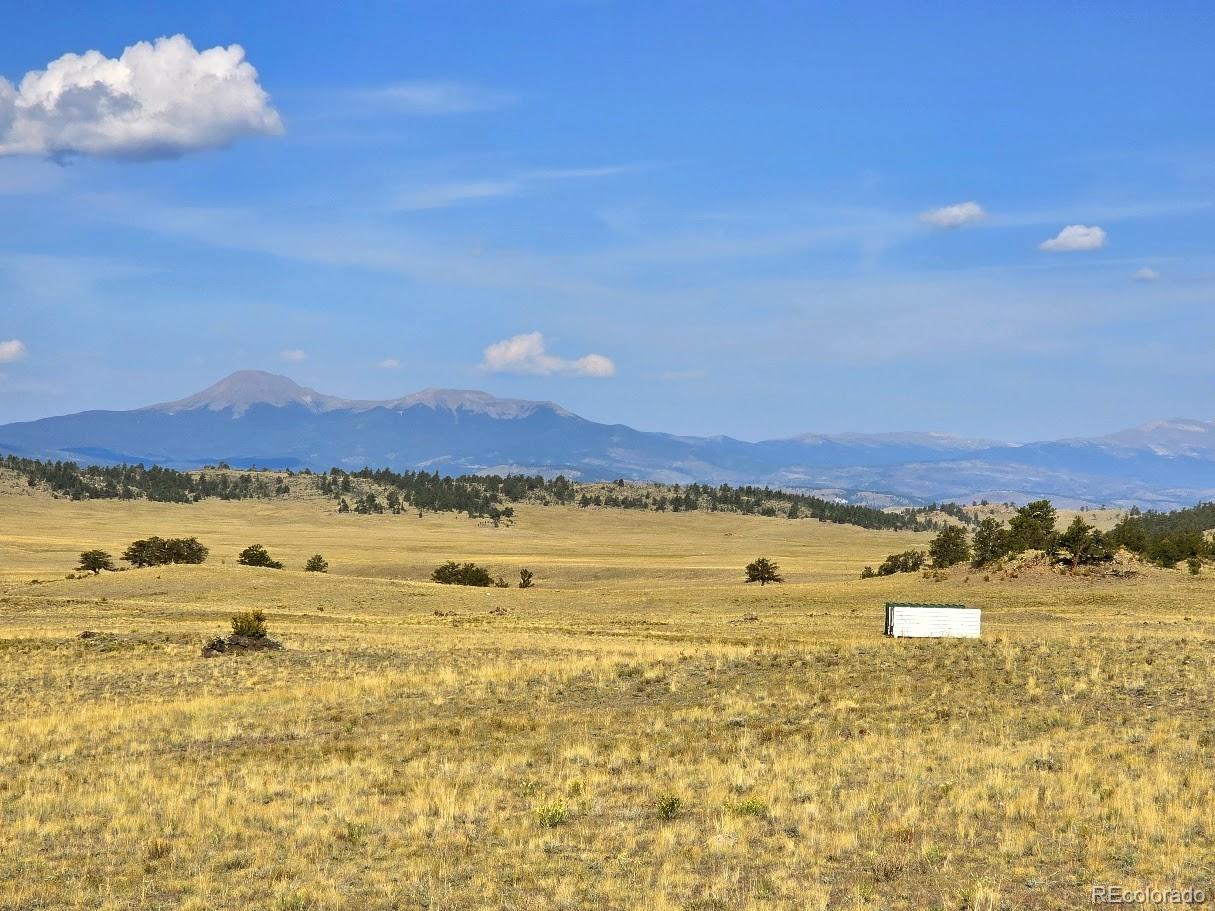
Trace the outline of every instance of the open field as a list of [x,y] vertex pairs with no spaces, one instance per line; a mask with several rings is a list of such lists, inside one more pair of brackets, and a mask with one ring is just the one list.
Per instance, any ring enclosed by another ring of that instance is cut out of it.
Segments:
[[[859,568],[929,537],[781,519],[527,507],[504,529],[454,515],[340,516],[316,502],[76,503],[9,491],[0,501],[0,910],[22,909],[777,909],[1069,909],[1087,906],[1091,884],[1208,888],[1215,882],[1215,622],[1212,578],[1147,568],[1129,581],[1079,579],[1038,572],[1011,579],[956,573],[941,582],[910,575],[857,581]],[[963,601],[985,609],[982,641],[894,642],[880,636],[884,601]],[[212,549],[207,565],[154,568],[66,580],[80,550],[97,546],[114,553],[145,535],[196,535]],[[285,651],[205,660],[198,652],[237,609],[263,608]],[[535,571],[538,589],[457,589],[419,581],[447,558],[477,560],[513,582],[523,565]],[[762,553],[782,564],[786,585],[743,586],[742,565]],[[283,573],[235,566],[236,552],[257,541],[290,566]],[[326,576],[297,571],[318,550],[331,562]]]

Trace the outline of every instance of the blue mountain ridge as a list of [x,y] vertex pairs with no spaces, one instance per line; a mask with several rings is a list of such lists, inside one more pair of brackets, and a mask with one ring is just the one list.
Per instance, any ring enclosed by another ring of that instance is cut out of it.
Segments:
[[325,470],[331,467],[421,469],[447,474],[525,472],[592,480],[630,479],[680,483],[755,483],[819,492],[852,501],[895,504],[984,498],[1019,502],[1042,496],[1069,503],[1173,507],[1215,497],[1215,423],[1186,419],[1162,421],[1098,438],[1015,444],[928,433],[810,435],[751,443],[726,437],[686,437],[593,422],[551,403],[501,399],[479,391],[431,389],[386,402],[346,400],[316,392],[283,377],[259,371],[240,371],[189,398],[127,411],[90,411],[0,426],[0,453],[94,464],[143,463],[189,470],[224,461],[233,466]]

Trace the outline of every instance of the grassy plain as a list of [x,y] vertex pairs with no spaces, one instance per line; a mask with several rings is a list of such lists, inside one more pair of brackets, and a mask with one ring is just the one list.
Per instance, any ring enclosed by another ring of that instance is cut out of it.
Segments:
[[[941,582],[913,576],[857,581],[859,568],[928,538],[787,519],[522,507],[515,525],[498,529],[460,516],[336,516],[331,502],[71,503],[14,488],[0,496],[0,909],[640,909],[1068,909],[1087,906],[1090,885],[1205,887],[1215,882],[1215,622],[1212,579],[1152,569],[1117,582],[1026,571],[1015,578],[955,572]],[[883,640],[882,604],[890,598],[963,602],[984,608],[984,639],[975,643]],[[196,535],[213,550],[206,566],[149,569],[67,580],[79,551],[97,546],[115,553],[146,534]],[[198,651],[236,609],[262,608],[285,651],[205,660]],[[522,565],[536,572],[537,589],[465,590],[423,582],[431,567],[448,558],[477,560],[514,582]],[[762,553],[782,564],[786,585],[743,586],[741,566]],[[258,541],[290,567],[281,572],[235,566],[236,552]],[[297,571],[314,551],[331,561],[328,576]]]

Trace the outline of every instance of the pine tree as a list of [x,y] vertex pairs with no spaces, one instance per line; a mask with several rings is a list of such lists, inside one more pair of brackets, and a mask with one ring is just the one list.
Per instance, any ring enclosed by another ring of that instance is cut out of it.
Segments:
[[765,557],[759,557],[745,567],[746,576],[745,583],[759,582],[761,587],[769,583],[780,583],[784,581],[779,572],[779,566]]
[[940,569],[955,565],[970,559],[970,547],[966,530],[960,526],[954,525],[944,527],[929,545],[929,556],[934,567]]
[[90,550],[80,553],[80,565],[76,568],[80,571],[88,571],[96,575],[104,570],[113,572],[116,568],[110,553],[100,550]]
[[1044,499],[1031,502],[1019,510],[1010,522],[1009,539],[1011,550],[1018,553],[1028,550],[1039,550],[1048,551],[1052,549],[1056,536],[1055,527],[1057,516],[1055,509],[1049,500]]
[[972,550],[972,565],[979,567],[989,565],[1008,555],[1010,547],[1008,530],[995,518],[987,517],[980,522],[973,535]]

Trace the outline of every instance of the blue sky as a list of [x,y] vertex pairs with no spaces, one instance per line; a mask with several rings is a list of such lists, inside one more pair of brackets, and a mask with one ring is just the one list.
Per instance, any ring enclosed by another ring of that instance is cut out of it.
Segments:
[[[0,421],[179,398],[240,367],[270,369],[337,396],[387,399],[427,386],[481,388],[502,395],[554,400],[589,418],[675,432],[766,438],[812,431],[928,429],[1016,439],[1086,435],[1166,416],[1215,417],[1215,13],[1208,4],[943,4],[914,11],[909,4],[680,3],[360,4],[196,4],[40,4],[7,16],[0,47],[0,139]],[[92,51],[83,71],[117,81],[103,91],[85,80],[62,92],[63,54]],[[124,48],[178,34],[188,38],[127,57]],[[218,66],[227,83],[202,91],[197,72]],[[145,80],[126,96],[124,60]]]

